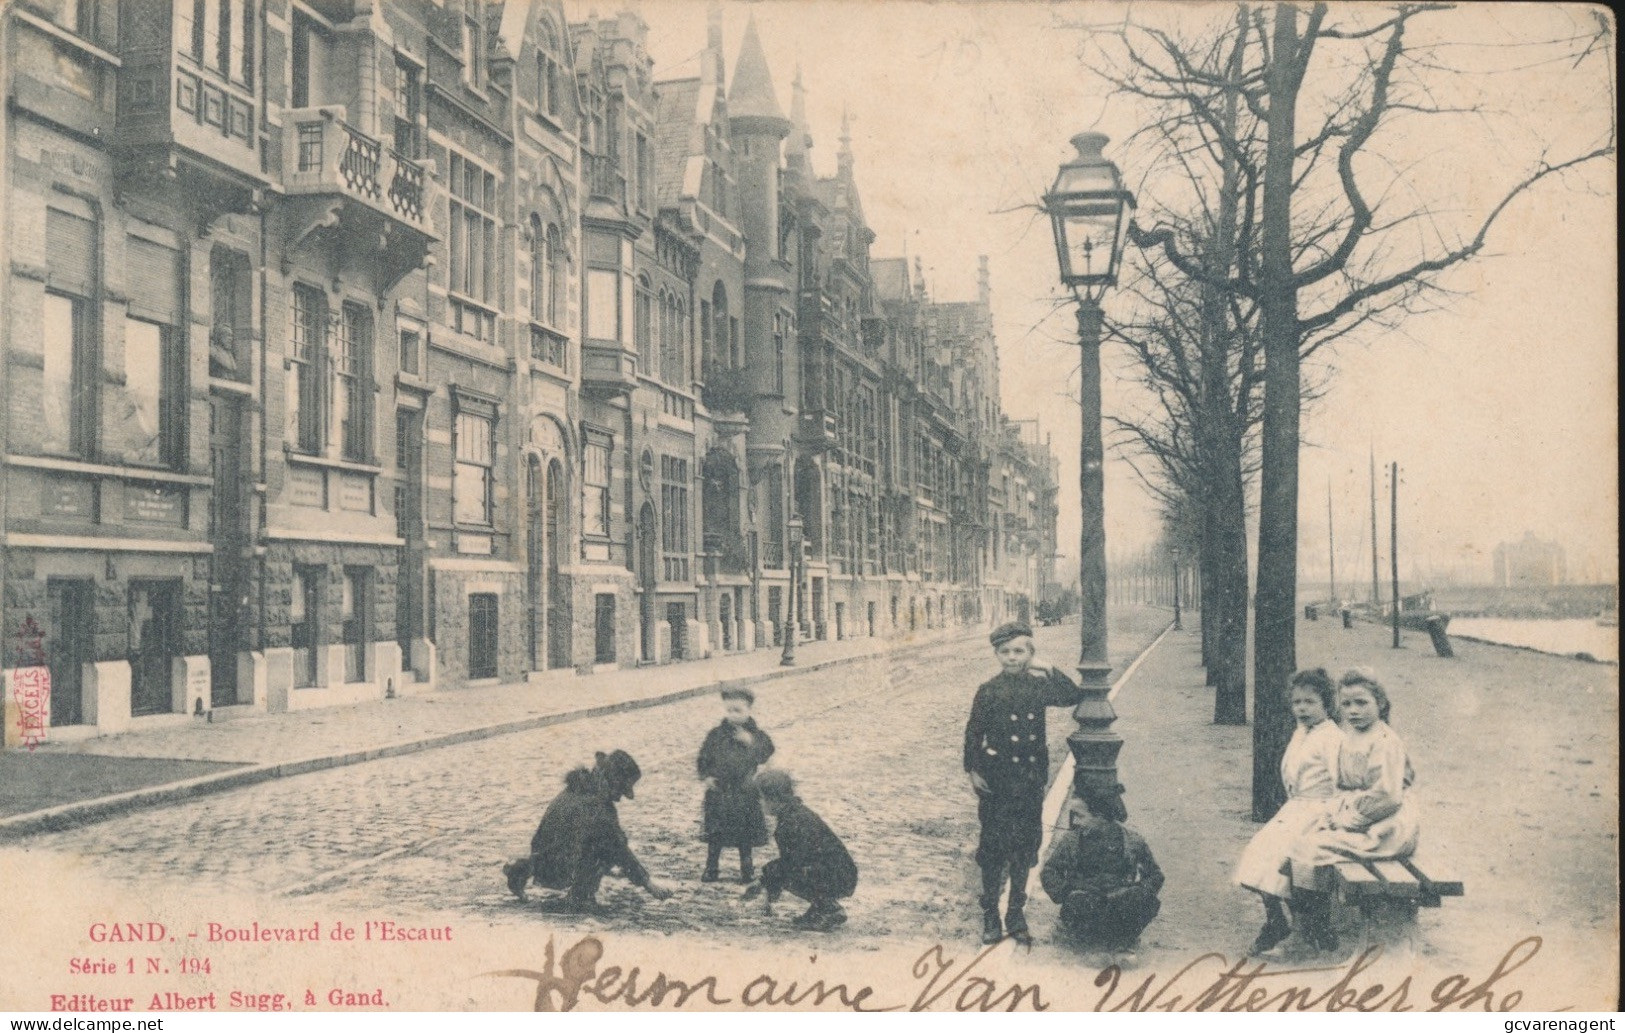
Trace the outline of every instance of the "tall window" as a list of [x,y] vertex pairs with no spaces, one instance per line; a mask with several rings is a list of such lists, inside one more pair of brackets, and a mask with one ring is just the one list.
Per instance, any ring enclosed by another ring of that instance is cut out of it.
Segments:
[[130,236],[127,253],[130,298],[125,326],[125,389],[131,417],[123,444],[134,462],[179,468],[184,465],[184,434],[186,410],[182,341],[183,311],[180,253],[175,249],[141,237]]
[[662,293],[660,300],[660,378],[667,384],[685,389],[690,387],[686,373],[685,348],[687,322],[686,310],[680,297],[674,294]]
[[554,28],[550,21],[544,17],[538,24],[540,38],[537,59],[537,108],[539,112],[557,120],[562,106],[560,68],[556,56],[558,43]]
[[366,661],[366,649],[369,637],[368,631],[370,603],[371,569],[359,567],[345,567],[342,585],[341,608],[341,632],[345,663],[345,683],[363,682],[367,679]]
[[368,463],[372,458],[372,357],[374,349],[373,322],[368,307],[352,302],[344,302],[339,329],[340,339],[336,367],[335,414],[345,459]]
[[731,349],[729,333],[728,297],[724,286],[719,280],[714,286],[712,297],[712,320],[713,340],[706,343],[711,347],[711,361],[717,363],[731,363]]
[[421,155],[419,122],[422,111],[422,95],[420,71],[417,66],[397,56],[396,63],[396,81],[394,103],[394,150],[408,159],[418,159]]
[[326,30],[309,18],[296,11],[293,18],[291,99],[293,108],[304,108],[321,105],[326,99],[324,88],[332,55],[333,40]]
[[484,8],[483,0],[463,0],[464,6],[461,45],[461,56],[465,81],[477,88],[483,88],[485,83]]
[[638,353],[638,364],[639,372],[645,375],[653,375],[654,365],[653,323],[654,319],[654,297],[648,276],[640,276],[636,288],[634,319],[634,345]]
[[91,454],[96,432],[96,321],[93,317],[97,266],[97,225],[90,210],[76,199],[62,197],[62,203],[76,206],[75,214],[52,207],[47,210],[48,289],[42,312],[43,375],[40,444],[44,452],[85,457]]
[[681,458],[663,455],[661,459],[662,543],[664,581],[685,581],[689,579],[690,527],[688,461]]
[[450,255],[449,288],[453,296],[449,310],[452,328],[486,342],[495,342],[495,307],[499,302],[500,277],[496,245],[496,182],[494,174],[454,152],[450,159]]
[[455,426],[455,460],[453,482],[453,515],[455,523],[488,526],[493,525],[493,482],[494,466],[493,417],[482,413],[462,411],[457,414]]
[[773,330],[774,386],[775,393],[782,397],[785,393],[786,340],[788,331],[788,318],[783,312],[775,314]]
[[634,179],[631,195],[637,208],[641,211],[648,211],[652,209],[652,168],[650,142],[645,134],[639,132],[635,134],[631,173]]
[[401,327],[399,331],[399,368],[401,372],[419,376],[424,370],[424,362],[422,352],[422,333],[416,328]]
[[184,414],[184,397],[180,389],[174,328],[131,316],[125,319],[124,348],[126,364],[126,394],[130,416],[124,440],[128,457],[136,463],[179,467],[182,460],[180,445]]
[[583,453],[583,536],[608,539],[610,532],[610,463],[612,438],[589,431]]
[[288,399],[297,448],[304,453],[319,454],[325,446],[325,433],[323,376],[326,363],[327,304],[325,295],[320,289],[304,284],[295,284],[293,290],[294,309],[293,352],[290,358]]
[[530,221],[531,261],[531,319],[556,327],[562,324],[561,300],[564,293],[562,280],[563,264],[561,235],[557,224],[543,221],[540,215],[533,214]]
[[587,237],[586,310],[586,336],[593,339],[618,342],[622,340],[621,311],[620,242],[618,237],[608,234],[591,234]]

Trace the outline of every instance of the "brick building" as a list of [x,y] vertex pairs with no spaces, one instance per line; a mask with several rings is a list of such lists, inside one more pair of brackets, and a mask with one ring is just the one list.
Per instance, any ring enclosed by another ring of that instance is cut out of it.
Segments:
[[1001,413],[986,259],[975,301],[937,302],[905,259],[872,259],[855,158],[843,126],[831,175],[817,173],[798,72],[786,114],[753,23],[730,75],[714,13],[696,77],[659,80],[634,13],[570,23],[560,5],[461,0],[181,0],[169,3],[16,0],[0,10],[4,297],[1,616],[5,667],[49,667],[52,735],[102,734],[231,707],[290,710],[482,682],[539,683],[601,667],[680,661],[775,644],[791,616],[787,522],[799,515],[807,531],[797,634],[814,638],[887,635],[1027,613],[1054,558],[1055,462]]

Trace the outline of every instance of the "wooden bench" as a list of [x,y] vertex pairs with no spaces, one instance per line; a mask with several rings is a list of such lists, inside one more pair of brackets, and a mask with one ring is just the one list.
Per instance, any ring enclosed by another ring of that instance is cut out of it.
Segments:
[[1414,857],[1396,860],[1374,861],[1350,860],[1330,866],[1333,890],[1341,902],[1357,908],[1368,918],[1383,913],[1414,917],[1417,907],[1440,907],[1443,897],[1464,897],[1464,883],[1458,880],[1434,877],[1425,873]]

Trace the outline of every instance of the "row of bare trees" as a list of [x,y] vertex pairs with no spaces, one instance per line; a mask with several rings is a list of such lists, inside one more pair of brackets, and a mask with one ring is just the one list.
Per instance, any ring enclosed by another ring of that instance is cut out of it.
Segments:
[[[1450,298],[1446,273],[1485,254],[1496,224],[1518,198],[1542,182],[1614,156],[1613,106],[1581,134],[1568,125],[1510,171],[1499,193],[1475,211],[1459,211],[1439,167],[1441,134],[1489,132],[1483,86],[1507,71],[1458,37],[1476,32],[1475,13],[1440,4],[1306,6],[1239,4],[1198,26],[1210,9],[1183,9],[1177,28],[1134,22],[1090,28],[1090,63],[1120,97],[1149,114],[1119,160],[1144,177],[1129,266],[1106,332],[1127,356],[1144,404],[1110,417],[1120,448],[1162,502],[1172,535],[1189,541],[1200,566],[1202,643],[1217,723],[1244,724],[1248,718],[1249,500],[1256,489],[1256,578],[1252,592],[1253,813],[1265,821],[1282,802],[1278,765],[1292,726],[1282,691],[1295,667],[1300,422],[1304,406],[1329,387],[1330,365],[1319,361],[1340,338],[1385,332]],[[1575,90],[1597,89],[1596,64],[1611,96],[1612,41],[1606,16],[1578,5],[1564,9],[1559,32],[1482,44],[1575,77]]]

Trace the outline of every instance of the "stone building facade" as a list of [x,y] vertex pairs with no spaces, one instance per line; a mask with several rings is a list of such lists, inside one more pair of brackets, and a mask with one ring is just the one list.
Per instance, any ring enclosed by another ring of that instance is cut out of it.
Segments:
[[[831,176],[817,173],[798,72],[786,114],[753,23],[729,76],[719,16],[712,14],[697,76],[660,80],[635,13],[569,22],[561,5],[455,0],[180,0],[174,4],[17,0],[0,8],[3,293],[0,616],[6,674],[45,667],[51,684],[48,735],[102,734],[234,708],[286,711],[487,682],[542,692],[557,677],[769,647],[793,630],[808,638],[897,635],[1024,614],[1054,556],[1055,463],[1002,414],[986,259],[976,300],[936,302],[907,260],[875,258],[844,126]],[[792,610],[788,525],[806,527],[799,595]]]

